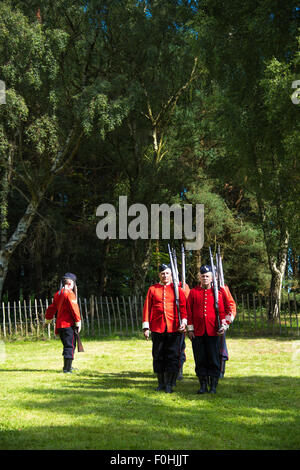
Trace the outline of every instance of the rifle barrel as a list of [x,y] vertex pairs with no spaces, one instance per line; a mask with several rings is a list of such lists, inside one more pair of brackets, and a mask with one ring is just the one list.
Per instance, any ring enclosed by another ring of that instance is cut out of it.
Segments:
[[[175,295],[175,299],[177,310],[179,322],[180,326],[181,324],[180,306],[179,303],[179,293],[178,286],[179,282],[178,279],[178,272],[175,272],[175,264],[176,266],[176,271],[177,269],[177,265],[176,254],[175,250],[173,250],[171,251],[170,245],[168,243],[168,248],[172,273],[174,290]],[[173,251],[173,255],[172,252]]]
[[212,254],[211,249],[209,246],[210,260],[211,265],[213,280],[213,285],[214,299],[216,314],[218,326],[218,329],[220,329],[221,325],[219,313],[218,300],[218,288],[217,283],[215,270],[213,257]]
[[182,287],[184,290],[185,286],[185,282],[186,284],[185,279],[185,251],[183,243],[181,246],[182,260]]

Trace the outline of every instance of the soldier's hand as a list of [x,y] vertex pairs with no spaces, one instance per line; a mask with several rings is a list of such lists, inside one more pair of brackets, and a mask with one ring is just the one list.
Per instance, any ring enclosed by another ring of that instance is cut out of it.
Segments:
[[77,322],[75,322],[75,326],[77,327],[78,334],[81,330],[81,321]]
[[147,341],[149,340],[149,333],[150,335],[149,329],[144,329],[143,332],[144,336]]
[[190,340],[194,339],[195,335],[194,336],[194,331],[188,331],[188,336]]
[[183,332],[184,332],[186,327],[185,323],[181,323],[180,328],[179,326],[178,331]]
[[52,319],[45,319],[44,321],[44,325],[43,326],[45,327],[49,325],[50,323],[51,325]]
[[222,336],[229,327],[229,326],[226,321],[227,320],[222,320],[222,324],[220,328],[217,333],[220,336]]

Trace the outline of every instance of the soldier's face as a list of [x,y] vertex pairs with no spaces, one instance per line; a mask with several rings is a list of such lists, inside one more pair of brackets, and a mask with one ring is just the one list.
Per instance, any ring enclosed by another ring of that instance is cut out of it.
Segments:
[[68,287],[66,288],[72,290],[74,287],[74,281],[70,279],[66,279],[65,283],[65,287]]
[[167,269],[159,273],[160,282],[164,284],[171,282],[172,278],[171,270],[169,269]]
[[208,272],[209,273],[200,274],[200,279],[201,285],[203,288],[207,288],[210,287],[212,280],[212,273]]

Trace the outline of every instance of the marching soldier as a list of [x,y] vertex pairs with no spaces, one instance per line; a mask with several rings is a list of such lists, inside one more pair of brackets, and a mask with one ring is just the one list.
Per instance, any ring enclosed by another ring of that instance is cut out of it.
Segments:
[[158,384],[157,391],[165,390],[166,393],[173,393],[172,387],[178,374],[180,361],[180,342],[187,323],[187,318],[186,299],[183,290],[179,287],[179,296],[181,320],[181,325],[179,322],[175,299],[174,287],[172,281],[172,276],[170,267],[164,263],[159,266],[159,276],[160,282],[151,286],[148,291],[144,305],[143,312],[143,322],[142,326],[144,335],[148,341],[151,330],[152,344],[153,370],[157,374],[158,380]]
[[219,313],[221,324],[220,330],[218,330],[217,319],[214,302],[214,293],[212,287],[212,270],[210,266],[204,265],[200,267],[200,286],[191,289],[188,299],[188,326],[187,324],[188,335],[192,342],[192,346],[195,364],[195,371],[200,383],[200,388],[197,393],[202,394],[208,392],[208,379],[211,383],[210,393],[215,393],[220,375],[221,365],[219,343],[219,336],[223,335],[228,328],[230,323],[226,319],[226,315],[229,311],[222,289],[219,292]]
[[81,321],[80,312],[77,301],[77,296],[76,275],[71,273],[66,273],[61,280],[60,290],[54,294],[53,303],[47,308],[45,316],[45,324],[49,324],[57,312],[55,334],[59,335],[63,345],[63,350],[62,354],[64,358],[63,372],[68,373],[72,372],[72,362],[74,357],[74,353],[76,345],[76,340],[75,327],[79,333],[81,329]]

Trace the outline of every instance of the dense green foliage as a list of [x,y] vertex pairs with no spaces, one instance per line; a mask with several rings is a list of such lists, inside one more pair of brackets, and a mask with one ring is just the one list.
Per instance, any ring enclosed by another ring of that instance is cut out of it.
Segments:
[[191,286],[196,282],[199,262],[208,262],[208,246],[221,245],[226,280],[230,287],[243,292],[265,290],[270,286],[275,293],[278,277],[295,290],[299,284],[299,160],[299,106],[291,103],[292,81],[300,79],[299,56],[299,10],[292,1],[274,5],[269,0],[227,3],[219,1],[136,0],[82,1],[59,0],[42,2],[5,0],[0,5],[0,79],[6,83],[6,104],[0,106],[0,215],[1,221],[0,276],[3,297],[11,299],[32,295],[50,297],[58,286],[60,275],[69,270],[78,274],[81,295],[144,293],[147,286],[157,278],[157,264],[168,260],[166,240],[139,239],[135,240],[99,240],[96,235],[96,208],[104,202],[118,208],[119,196],[127,196],[129,205],[140,202],[149,209],[151,204],[205,204],[205,242],[202,250],[187,253],[187,280]]

